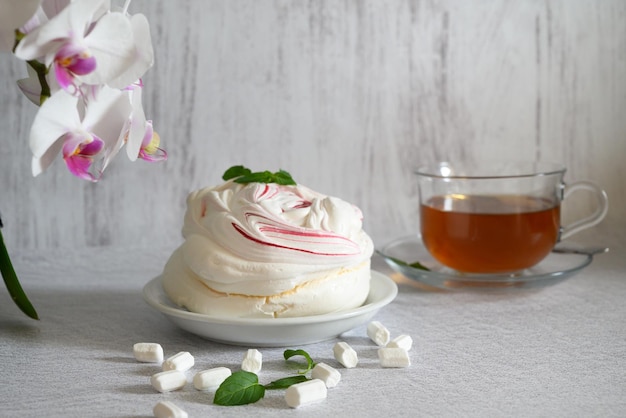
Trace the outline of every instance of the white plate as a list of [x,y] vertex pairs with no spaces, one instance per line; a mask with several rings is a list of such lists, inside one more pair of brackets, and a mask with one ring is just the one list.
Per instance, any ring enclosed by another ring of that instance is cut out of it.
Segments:
[[194,313],[173,304],[166,295],[161,284],[161,275],[146,284],[143,290],[143,297],[148,304],[162,313],[177,326],[187,331],[210,340],[228,344],[261,347],[284,347],[308,344],[331,339],[370,320],[380,309],[391,302],[397,296],[397,285],[389,277],[373,270],[371,274],[370,292],[364,304],[357,308],[329,314],[292,318],[223,318]]

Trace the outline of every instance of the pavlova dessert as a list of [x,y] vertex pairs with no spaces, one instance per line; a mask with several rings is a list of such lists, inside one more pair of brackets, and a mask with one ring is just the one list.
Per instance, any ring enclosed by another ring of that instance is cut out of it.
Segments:
[[225,172],[223,185],[197,190],[189,195],[182,233],[185,241],[170,257],[161,276],[165,292],[174,303],[193,312],[223,317],[262,318],[295,317],[323,314],[357,307],[363,304],[369,292],[370,280],[370,261],[373,251],[372,239],[362,230],[362,212],[356,207],[338,198],[320,194],[294,182],[286,171],[253,173],[243,166],[235,166]]

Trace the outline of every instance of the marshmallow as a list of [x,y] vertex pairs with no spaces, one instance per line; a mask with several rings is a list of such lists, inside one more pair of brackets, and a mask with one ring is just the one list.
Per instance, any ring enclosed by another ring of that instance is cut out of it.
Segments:
[[409,335],[404,334],[395,338],[389,342],[386,346],[386,347],[391,348],[402,348],[406,350],[406,351],[410,351],[412,347],[413,340],[412,339]]
[[241,366],[242,370],[257,374],[261,370],[262,366],[262,354],[258,350],[254,349],[248,349],[245,355]]
[[163,393],[172,391],[180,389],[186,385],[187,379],[184,373],[180,371],[174,370],[168,370],[170,371],[165,371],[154,374],[151,378],[151,383],[154,388],[158,391]]
[[156,363],[161,363],[163,360],[163,350],[160,344],[154,343],[136,343],[133,347],[134,356],[136,360],[141,362]]
[[322,380],[325,384],[327,388],[331,388],[337,386],[341,378],[340,372],[334,368],[324,363],[318,363],[313,367],[311,374],[311,379],[318,379]]
[[186,371],[192,368],[194,364],[194,357],[188,352],[180,352],[168,358],[168,359],[163,362],[163,370],[166,371],[171,370]]
[[327,397],[327,388],[324,382],[319,379],[314,379],[300,383],[295,384],[287,388],[285,392],[285,399],[288,406],[292,408],[296,408],[303,405],[323,400]]
[[378,353],[379,360],[381,367],[396,368],[402,368],[410,366],[410,359],[406,350],[402,348],[397,348],[394,347],[390,348],[379,348]]
[[345,367],[348,368],[354,368],[358,363],[358,356],[355,350],[346,343],[344,342],[337,342],[333,348],[334,358]]
[[231,370],[225,367],[218,367],[210,369],[201,371],[196,374],[193,379],[193,383],[195,388],[199,390],[212,390],[218,388],[226,378],[227,378],[232,374]]
[[367,334],[371,340],[379,346],[385,346],[389,341],[390,337],[390,333],[384,325],[378,321],[373,321],[368,324],[367,329]]
[[153,409],[153,413],[156,418],[188,418],[188,414],[183,410],[179,407],[173,403],[169,401],[161,401],[156,404]]

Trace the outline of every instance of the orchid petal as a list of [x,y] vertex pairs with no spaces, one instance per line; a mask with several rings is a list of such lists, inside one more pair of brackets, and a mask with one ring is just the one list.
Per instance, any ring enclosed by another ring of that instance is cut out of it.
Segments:
[[57,15],[68,6],[71,0],[43,0],[41,6],[44,12],[48,19],[51,19]]
[[37,10],[33,16],[18,29],[24,34],[29,34],[37,28],[43,23],[49,20],[45,14],[41,7],[37,9]]
[[72,85],[73,87],[73,82],[74,78],[71,72],[67,68],[56,62],[53,65],[55,78],[60,87],[69,92],[67,93],[73,94],[74,92],[69,90]]
[[60,138],[55,143],[50,146],[46,152],[40,157],[34,157],[33,156],[31,166],[33,176],[36,176],[40,174],[48,168],[54,160],[62,148],[63,142]]
[[28,64],[27,69],[29,77],[23,79],[17,80],[17,84],[20,89],[27,98],[36,105],[38,106],[40,105],[41,87],[36,71]]
[[81,154],[93,155],[94,153],[84,153],[83,150],[84,146],[95,142],[95,143],[99,144],[95,153],[102,149],[102,142],[101,140],[90,135],[89,133],[77,131],[78,132],[70,132],[65,135],[63,139],[63,145],[62,149],[64,159],[80,153]]
[[117,140],[131,113],[132,108],[128,96],[127,92],[114,89],[104,86],[99,92],[97,96],[97,100],[90,101],[87,105],[83,122],[85,129],[92,132],[103,140],[108,147],[112,146]]
[[102,86],[97,96],[97,99],[89,102],[86,109],[83,125],[86,129],[101,138],[105,145],[104,159],[102,167],[102,171],[104,171],[112,159],[117,153],[123,143],[123,138],[126,133],[132,109],[128,92],[110,88],[106,86]]
[[55,62],[67,68],[72,74],[83,75],[92,72],[96,67],[96,62],[94,57],[89,52],[85,46],[77,42],[70,41],[59,48],[55,55]]
[[0,14],[0,52],[8,52],[12,50],[15,44],[15,30],[19,28],[27,22],[36,12],[42,0],[0,0],[0,9],[3,11]]
[[122,74],[114,79],[111,80],[107,83],[112,87],[120,88],[125,88],[141,78],[154,63],[154,55],[148,20],[143,14],[136,14],[131,17],[130,21],[134,38],[133,59],[132,64],[128,66]]
[[97,23],[91,32],[86,36],[84,41],[90,52],[94,56],[97,66],[96,70],[88,74],[77,77],[83,82],[89,84],[106,84],[123,74],[125,69],[132,65],[134,58],[134,47],[132,27],[129,19],[120,13],[111,13],[102,17]]
[[81,126],[77,109],[77,105],[78,99],[62,90],[54,94],[43,103],[35,117],[31,128],[30,137],[30,147],[34,157],[39,158],[43,156],[46,152],[59,138],[67,133],[80,128]]
[[146,135],[142,144],[141,149],[139,153],[139,158],[149,162],[156,162],[165,161],[167,158],[167,154],[164,149],[159,148],[160,142],[160,137],[158,133],[153,130],[151,121],[148,121],[147,124],[149,129],[146,130]]
[[142,104],[142,88],[136,87],[131,93],[132,107],[133,107],[127,143],[127,155],[131,161],[135,161],[138,157],[146,130],[146,119]]
[[157,162],[166,161],[167,159],[167,155],[166,151],[160,148],[157,148],[155,152],[150,154],[141,149],[140,158],[148,162]]
[[118,137],[114,144],[114,145],[107,147],[105,155],[103,159],[102,168],[102,172],[107,168],[109,164],[118,153],[124,144],[128,130],[129,125],[130,121],[128,119],[126,123],[120,132]]
[[83,145],[81,149],[81,154],[87,156],[94,156],[98,154],[103,148],[104,147],[104,143],[102,141],[98,139],[99,140],[94,140]]
[[95,182],[99,179],[91,173],[90,170],[93,163],[93,158],[83,156],[79,154],[64,159],[69,170],[72,174],[78,177],[90,181]]
[[18,44],[15,50],[15,55],[22,60],[28,60],[35,59],[39,57],[46,56],[46,65],[50,65],[54,56],[54,51],[68,39],[81,40],[88,26],[93,23],[98,12],[102,7],[106,0],[83,0],[72,2],[57,15],[24,37]]
[[94,157],[98,155],[104,146],[103,141],[98,137],[86,132],[71,132],[65,136],[63,144],[63,157],[70,172],[75,175],[81,178],[92,181],[97,181],[97,177],[90,173],[94,161]]

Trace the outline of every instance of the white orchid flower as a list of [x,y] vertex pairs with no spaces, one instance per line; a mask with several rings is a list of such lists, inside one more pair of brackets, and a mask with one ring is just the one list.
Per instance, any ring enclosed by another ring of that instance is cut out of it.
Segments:
[[92,181],[98,181],[105,166],[99,170],[93,166],[97,160],[104,160],[110,151],[119,141],[120,136],[124,134],[131,111],[131,106],[127,92],[104,86],[98,93],[97,97],[87,102],[81,112],[83,103],[81,99],[61,89],[44,102],[36,116],[31,129],[30,145],[33,156],[32,170],[34,177],[44,171],[61,151],[66,164],[71,173],[81,178]]
[[58,84],[64,89],[72,93],[78,93],[81,84],[97,85],[108,84],[112,87],[121,88],[127,87],[114,82],[117,78],[123,80],[124,72],[131,68],[136,58],[136,47],[133,34],[133,28],[129,18],[123,13],[102,13],[109,8],[109,0],[83,0],[70,3],[56,15],[26,35],[18,44],[14,55],[23,60],[43,59],[44,64],[48,67],[52,67]]
[[0,0],[0,52],[11,52],[15,44],[15,30],[18,29],[27,22],[35,14],[41,3],[41,0]]
[[140,79],[126,89],[132,110],[129,118],[123,129],[123,134],[119,137],[118,141],[107,154],[104,161],[103,170],[124,145],[126,145],[127,155],[131,161],[135,161],[139,158],[149,162],[157,162],[167,160],[167,154],[164,149],[159,148],[160,138],[153,128],[152,121],[146,119],[145,113],[142,104],[142,96],[143,84]]

